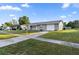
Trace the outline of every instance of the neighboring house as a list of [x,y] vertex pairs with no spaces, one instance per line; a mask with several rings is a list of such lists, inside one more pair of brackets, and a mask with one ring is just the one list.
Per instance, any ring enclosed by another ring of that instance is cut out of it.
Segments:
[[64,30],[68,30],[72,28],[70,27],[64,27]]
[[34,30],[45,31],[58,30],[63,30],[63,21],[61,20],[59,21],[52,21],[44,22],[32,23],[28,25],[28,30]]
[[13,25],[12,28],[12,30],[17,30],[18,29],[23,30],[27,30],[27,25]]
[[7,27],[3,30],[11,30],[13,28],[9,27]]
[[0,30],[11,30],[12,28],[8,26],[4,26],[6,27],[1,27]]

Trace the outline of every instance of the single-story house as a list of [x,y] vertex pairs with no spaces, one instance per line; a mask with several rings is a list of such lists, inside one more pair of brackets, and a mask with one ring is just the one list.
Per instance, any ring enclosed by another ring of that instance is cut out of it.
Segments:
[[51,21],[43,22],[31,23],[27,25],[21,25],[17,24],[19,25],[14,25],[9,28],[8,26],[7,29],[7,30],[11,29],[12,30],[20,29],[21,30],[28,30],[41,31],[50,31],[59,30],[63,30],[64,27],[63,22],[64,21],[60,20],[58,21]]
[[11,27],[7,26],[2,26],[1,25],[0,30],[11,30]]
[[57,21],[53,21],[41,22],[28,24],[28,25],[27,29],[30,30],[34,30],[45,31],[58,30],[63,30],[63,21],[61,20]]
[[5,30],[11,30],[11,26],[10,28],[9,26],[4,29]]

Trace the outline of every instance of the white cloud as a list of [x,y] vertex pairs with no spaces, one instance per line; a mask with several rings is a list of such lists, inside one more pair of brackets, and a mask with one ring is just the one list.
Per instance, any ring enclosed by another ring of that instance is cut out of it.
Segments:
[[72,13],[67,16],[69,17],[73,17],[76,13],[77,15],[77,11],[73,11]]
[[16,11],[20,11],[22,10],[18,7],[15,7],[8,5],[4,6],[0,6],[0,10],[12,10]]
[[17,17],[13,17],[13,19],[17,19]]
[[8,15],[13,18],[11,19],[17,19],[17,17],[13,14]]
[[11,17],[12,17],[16,16],[13,14],[8,15]]
[[62,8],[67,8],[72,4],[68,3],[64,3],[62,6]]
[[62,18],[66,18],[66,16],[62,15],[64,16],[59,16]]
[[72,17],[71,13],[70,15],[69,13],[68,17]]
[[73,11],[72,14],[77,14],[77,11]]
[[20,5],[23,7],[30,7],[29,4],[25,3],[25,4]]

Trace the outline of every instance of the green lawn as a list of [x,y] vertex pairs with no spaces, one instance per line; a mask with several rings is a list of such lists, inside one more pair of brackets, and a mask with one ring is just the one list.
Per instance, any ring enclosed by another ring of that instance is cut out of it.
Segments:
[[7,39],[19,36],[15,34],[0,34],[0,40],[3,39]]
[[79,43],[79,30],[78,29],[74,29],[72,30],[68,30],[56,31],[51,31],[48,33],[40,37],[42,37],[52,39],[61,40],[73,42],[75,42]]
[[8,46],[0,48],[0,55],[72,55],[77,54],[75,55],[79,54],[79,49],[65,46],[61,45],[54,44],[40,41],[31,39],[29,40],[28,40],[15,44]]
[[33,34],[37,32],[38,31],[33,31],[21,30],[14,30],[6,31],[8,30],[1,32],[0,33],[0,40],[3,39],[7,39],[15,37],[22,35],[24,35]]
[[23,35],[28,34],[39,32],[37,31],[33,31],[21,30],[12,30],[8,31],[4,31],[6,32],[14,34],[18,34],[22,35],[25,34]]

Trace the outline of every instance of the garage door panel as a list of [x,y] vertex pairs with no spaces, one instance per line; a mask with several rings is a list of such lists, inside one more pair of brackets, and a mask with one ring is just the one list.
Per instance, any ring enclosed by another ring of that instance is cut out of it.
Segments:
[[55,29],[54,25],[47,25],[47,30],[54,30]]

